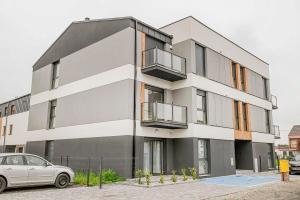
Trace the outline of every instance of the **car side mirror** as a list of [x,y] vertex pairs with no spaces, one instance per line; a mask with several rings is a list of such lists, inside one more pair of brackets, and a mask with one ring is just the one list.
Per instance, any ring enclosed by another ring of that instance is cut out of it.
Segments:
[[46,167],[50,166],[49,165],[48,162],[45,162],[44,165]]

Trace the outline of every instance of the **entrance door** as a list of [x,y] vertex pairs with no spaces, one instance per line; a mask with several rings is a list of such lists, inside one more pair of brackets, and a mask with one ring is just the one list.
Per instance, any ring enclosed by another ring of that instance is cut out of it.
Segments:
[[200,140],[202,139],[198,140],[198,152],[199,168],[199,173],[200,175],[207,174],[208,172],[208,162],[207,145],[207,141],[205,140]]
[[164,91],[163,89],[147,85],[145,86],[144,95],[145,99],[143,100],[146,102],[148,102],[148,105],[145,109],[149,112],[147,112],[147,116],[149,120],[156,120],[153,118],[158,117],[159,113],[155,113],[156,110],[162,110],[160,109],[162,108],[158,109],[153,105],[156,103],[158,104],[156,105],[161,107],[161,106],[164,101]]
[[158,174],[162,172],[163,168],[163,142],[160,140],[149,140],[144,142],[144,171],[149,171],[154,174]]

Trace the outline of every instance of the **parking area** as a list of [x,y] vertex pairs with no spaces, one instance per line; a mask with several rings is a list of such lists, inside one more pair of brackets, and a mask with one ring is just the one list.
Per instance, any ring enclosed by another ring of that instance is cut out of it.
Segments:
[[[80,199],[84,200],[93,199],[121,200],[129,199],[138,200],[143,199],[147,200],[153,199],[176,200],[215,199],[253,199],[254,195],[256,200],[261,199],[286,199],[300,199],[300,176],[292,176],[290,183],[284,183],[280,182],[279,175],[273,174],[271,179],[268,174],[253,175],[251,178],[249,174],[245,175],[232,176],[203,179],[196,182],[148,188],[131,186],[119,184],[109,185],[105,185],[101,190],[97,187],[85,187],[73,186],[66,189],[57,189],[53,187],[28,188],[24,189],[17,189],[9,190],[0,195],[0,200],[45,200],[60,199],[69,200]],[[228,181],[231,184],[220,184]],[[275,176],[278,180],[273,180]]]

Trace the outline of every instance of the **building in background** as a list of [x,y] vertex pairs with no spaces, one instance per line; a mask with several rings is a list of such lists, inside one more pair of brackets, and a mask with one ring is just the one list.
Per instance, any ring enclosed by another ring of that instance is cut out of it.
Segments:
[[153,174],[168,173],[174,168],[179,172],[181,168],[196,167],[200,175],[217,176],[235,174],[237,169],[263,171],[274,168],[274,139],[279,137],[279,128],[274,127],[272,117],[272,109],[277,109],[277,100],[270,91],[269,65],[265,62],[192,17],[185,18],[158,29],[131,17],[73,22],[33,66],[31,97],[26,136],[26,152],[37,154],[58,164],[63,156],[68,156],[72,168],[80,169],[88,157],[96,159],[91,164],[92,168],[98,169],[98,158],[102,157],[106,168],[113,168],[124,177],[131,177],[135,169],[150,170]]
[[300,153],[300,125],[294,125],[290,132],[288,136],[289,140],[289,144],[290,150],[294,152],[295,155]]

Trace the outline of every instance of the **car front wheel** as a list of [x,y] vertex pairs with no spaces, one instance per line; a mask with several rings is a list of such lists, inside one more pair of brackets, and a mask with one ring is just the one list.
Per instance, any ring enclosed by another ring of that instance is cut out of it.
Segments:
[[65,188],[69,185],[70,181],[69,177],[68,175],[63,173],[64,174],[59,174],[56,179],[55,184],[56,187],[59,188]]
[[5,189],[7,184],[5,179],[2,177],[0,177],[0,193],[2,193]]

